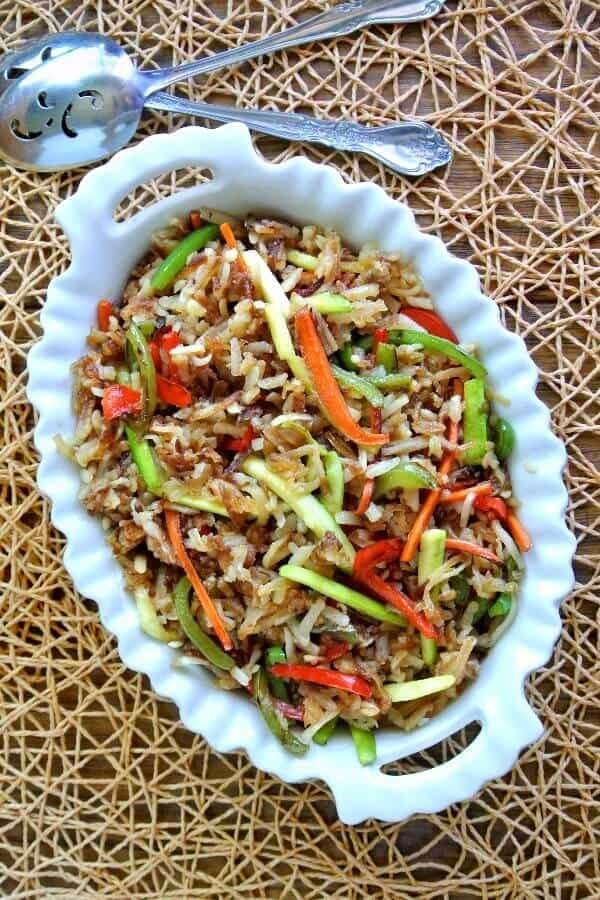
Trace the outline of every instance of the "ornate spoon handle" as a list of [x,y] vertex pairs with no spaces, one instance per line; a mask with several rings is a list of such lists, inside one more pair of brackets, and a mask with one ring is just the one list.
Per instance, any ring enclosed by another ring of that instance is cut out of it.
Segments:
[[390,126],[371,128],[349,121],[334,121],[322,120],[298,113],[251,110],[190,101],[162,92],[157,92],[146,98],[146,106],[167,111],[195,115],[222,122],[239,121],[256,131],[288,140],[316,142],[340,150],[362,152],[377,159],[394,171],[408,175],[421,175],[450,161],[452,152],[442,135],[426,123],[409,121]]
[[325,11],[283,31],[250,43],[182,65],[155,70],[150,70],[139,73],[143,80],[146,95],[186,78],[206,73],[227,66],[232,66],[264,54],[300,45],[308,42],[342,36],[373,23],[420,21],[431,17],[439,11],[445,0],[355,0],[338,4]]

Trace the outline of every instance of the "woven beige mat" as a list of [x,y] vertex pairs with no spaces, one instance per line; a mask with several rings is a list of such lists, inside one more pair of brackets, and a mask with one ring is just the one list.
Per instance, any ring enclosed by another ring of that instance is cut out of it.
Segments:
[[[2,579],[0,650],[0,896],[15,898],[281,898],[583,898],[600,897],[596,825],[598,814],[598,656],[595,610],[599,584],[598,373],[598,318],[600,170],[600,0],[468,0],[448,1],[445,12],[425,25],[381,27],[325,45],[316,45],[205,78],[194,89],[211,99],[353,117],[370,124],[390,122],[403,114],[417,114],[444,130],[457,151],[451,168],[414,182],[391,175],[362,158],[258,141],[266,154],[277,157],[300,153],[337,165],[349,180],[371,179],[411,205],[423,227],[441,235],[454,252],[476,263],[488,294],[500,304],[508,327],[524,336],[541,371],[540,392],[569,451],[570,522],[579,537],[576,590],[563,607],[564,633],[549,666],[529,679],[530,700],[545,722],[546,734],[505,778],[486,787],[473,801],[396,825],[341,826],[327,792],[320,784],[289,786],[256,771],[242,754],[221,757],[179,725],[175,706],[156,699],[144,678],[126,671],[92,604],[77,596],[61,563],[62,539],[50,525],[48,505],[35,490],[36,457],[30,442],[33,417],[24,396],[26,352],[39,333],[38,316],[49,280],[67,265],[66,244],[51,214],[58,201],[76,187],[82,173],[38,176],[0,166],[0,292],[2,412],[0,536]],[[44,29],[97,28],[114,36],[148,65],[182,61],[277,29],[326,3],[175,0],[0,0],[0,51]],[[456,747],[452,742],[404,763],[407,770],[442,759]],[[149,113],[142,135],[176,125]],[[168,180],[153,190],[171,190]]]

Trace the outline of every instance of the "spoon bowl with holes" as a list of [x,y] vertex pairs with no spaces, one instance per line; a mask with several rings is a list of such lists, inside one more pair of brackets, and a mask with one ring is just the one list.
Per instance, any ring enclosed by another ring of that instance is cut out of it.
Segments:
[[95,162],[111,155],[130,141],[138,126],[144,106],[201,116],[223,122],[241,121],[257,131],[290,140],[314,141],[341,150],[367,153],[398,173],[420,175],[448,162],[453,154],[444,138],[427,122],[409,121],[373,128],[347,121],[328,121],[293,113],[241,109],[189,101],[160,90],[177,81],[250,59],[262,54],[312,41],[347,34],[370,23],[418,21],[437,13],[445,0],[359,0],[337,6],[274,35],[184,65],[140,72],[124,49],[110,38],[91,32],[63,32],[27,42],[17,51],[0,57],[0,156],[16,166],[30,170],[57,171]]

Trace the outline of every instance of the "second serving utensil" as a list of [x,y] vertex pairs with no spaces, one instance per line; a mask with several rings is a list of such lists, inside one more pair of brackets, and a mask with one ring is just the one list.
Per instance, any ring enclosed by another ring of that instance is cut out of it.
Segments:
[[146,98],[159,89],[178,80],[237,63],[265,53],[319,39],[343,35],[371,23],[420,20],[435,14],[445,0],[359,0],[352,3],[342,3],[285,31],[233,49],[183,65],[154,71],[139,71],[123,48],[109,38],[93,33],[66,32],[31,41],[0,59],[0,155],[24,169],[59,170],[96,161],[109,155],[126,144],[135,133]]

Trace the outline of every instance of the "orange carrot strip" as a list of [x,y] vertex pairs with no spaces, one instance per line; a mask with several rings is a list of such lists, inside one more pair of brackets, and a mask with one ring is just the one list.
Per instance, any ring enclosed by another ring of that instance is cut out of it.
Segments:
[[203,585],[184,546],[180,524],[180,515],[176,510],[166,509],[165,514],[166,529],[172,546],[181,566],[184,570],[198,597],[205,613],[225,650],[232,649],[233,643],[211,599]]
[[[228,222],[224,222],[219,226],[221,235],[228,247],[232,249],[237,249],[237,242],[231,226]],[[235,264],[241,273],[246,271],[246,267],[242,257],[239,253]]]
[[507,526],[518,547],[521,552],[526,552],[531,549],[532,545],[531,538],[513,511],[509,511],[507,515]]
[[356,515],[360,516],[364,515],[370,504],[373,495],[374,485],[374,479],[366,478],[360,499],[355,511]]
[[111,302],[105,299],[104,300],[100,300],[97,306],[97,319],[100,330],[104,331],[108,331],[110,324],[110,317],[113,312],[113,308]]
[[477,544],[456,539],[448,538],[445,543],[446,549],[465,553],[485,559],[498,564],[502,564],[500,558],[491,551],[484,548]]
[[[441,488],[437,488],[430,491],[413,524],[400,557],[401,562],[410,562],[418,547],[422,533],[426,528],[433,514],[442,494]],[[457,450],[446,450],[438,470],[438,479],[448,475],[452,468],[456,457]],[[449,443],[456,444],[458,440],[459,428],[459,423],[449,419],[447,427],[447,439]],[[461,379],[454,379],[453,386],[454,395],[462,395],[463,385]]]
[[452,491],[448,493],[444,492],[440,498],[439,503],[442,504],[449,504],[464,501],[469,494],[472,494],[479,496],[488,495],[492,493],[493,489],[490,482],[483,482],[479,484],[458,490]]
[[198,230],[202,225],[202,220],[200,215],[198,211],[192,211],[189,216],[190,224],[192,230]]
[[311,311],[308,307],[303,307],[295,316],[296,334],[302,355],[312,377],[312,381],[322,407],[334,427],[350,440],[365,446],[380,446],[389,442],[391,436],[367,431],[355,422],[351,415],[343,395],[334,376],[326,353],[319,337]]

